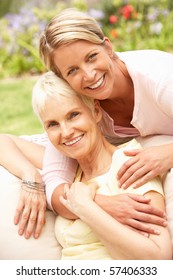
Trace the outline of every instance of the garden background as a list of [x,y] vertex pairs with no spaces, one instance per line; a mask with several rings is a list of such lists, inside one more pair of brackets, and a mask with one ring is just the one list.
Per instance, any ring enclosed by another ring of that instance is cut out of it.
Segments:
[[173,0],[140,0],[136,1],[110,0],[68,0],[64,1],[52,0],[0,0],[0,119],[0,133],[29,134],[39,133],[43,131],[41,125],[32,111],[31,98],[32,88],[38,76],[46,70],[41,63],[38,52],[38,43],[40,34],[49,20],[60,11],[67,7],[75,7],[88,13],[94,17],[100,24],[106,35],[110,38],[113,43],[115,51],[122,51],[140,49],[158,49],[170,52],[173,52]]

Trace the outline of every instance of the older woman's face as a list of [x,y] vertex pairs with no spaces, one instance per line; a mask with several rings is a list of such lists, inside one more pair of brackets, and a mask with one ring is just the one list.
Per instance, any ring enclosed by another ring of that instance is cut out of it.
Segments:
[[54,61],[56,65],[61,72],[62,76],[71,86],[78,93],[92,97],[96,99],[103,100],[111,97],[113,91],[113,87],[115,82],[115,72],[113,60],[111,59],[112,55],[112,47],[108,40],[106,41],[107,47],[100,45],[94,44],[83,40],[79,40],[68,45],[59,47],[54,53]]
[[101,112],[92,114],[90,109],[77,97],[68,98],[63,96],[59,100],[52,98],[46,101],[46,106],[44,111],[41,115],[42,120],[46,131],[50,140],[55,147],[67,156],[78,160],[91,154],[93,150],[97,145],[98,141],[98,130],[97,122],[100,121],[101,116]]

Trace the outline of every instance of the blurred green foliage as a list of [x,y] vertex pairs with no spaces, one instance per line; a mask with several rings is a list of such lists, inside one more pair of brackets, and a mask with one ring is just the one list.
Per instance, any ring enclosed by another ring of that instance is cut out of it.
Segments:
[[32,89],[37,77],[30,77],[26,77],[18,78],[11,78],[5,79],[0,81],[0,105],[1,103],[0,110],[1,119],[0,126],[0,133],[9,133],[18,135],[25,134],[30,134],[41,133],[43,130],[42,126],[33,112],[31,102],[31,95]]

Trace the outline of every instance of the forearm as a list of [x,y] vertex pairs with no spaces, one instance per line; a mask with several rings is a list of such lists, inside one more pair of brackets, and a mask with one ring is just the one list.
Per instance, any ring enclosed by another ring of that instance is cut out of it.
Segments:
[[[151,239],[143,236],[139,234],[125,226],[121,224],[114,219],[105,212],[93,202],[89,202],[86,206],[81,207],[79,211],[80,215],[79,215],[82,220],[91,227],[91,228],[98,236],[101,241],[106,247],[113,258],[114,259],[162,259],[167,258],[169,254],[168,255],[163,253],[164,248],[159,247],[157,243],[156,243]],[[161,231],[165,231],[162,228]]]
[[35,143],[32,142],[22,138],[15,135],[5,134],[1,134],[0,137],[0,142],[2,145],[1,149],[5,149],[11,151],[9,152],[14,153],[16,149],[17,151],[18,149],[18,153],[22,154],[25,158],[33,164],[36,168],[41,169],[43,168],[43,158],[45,151],[45,147],[42,145]]
[[[16,136],[10,135],[4,135],[0,134],[0,164],[4,167],[11,173],[23,180],[26,180],[41,183],[43,178],[37,168],[41,169],[44,151],[44,147],[33,143]],[[30,185],[26,182],[25,184],[21,184],[21,188],[18,202],[16,205],[16,210],[14,214],[14,224],[19,226],[18,231],[20,235],[24,234],[25,238],[29,238],[33,232],[34,237],[38,238],[44,225],[46,218],[46,200],[45,191],[38,189],[32,189]]]
[[[0,135],[0,144],[1,142],[0,149],[0,164],[4,167],[10,172],[16,176],[22,179],[24,179],[36,181],[36,180],[40,181],[41,177],[37,169],[31,161],[25,155],[24,151],[21,151],[21,150],[16,143],[12,138],[6,135]],[[36,152],[35,154],[33,150],[33,154],[37,157]],[[28,141],[27,145],[31,145]],[[32,153],[32,150],[30,150],[30,153]],[[27,150],[27,146],[26,147],[26,152]],[[21,144],[23,141],[22,139]],[[20,138],[19,141],[20,143]]]

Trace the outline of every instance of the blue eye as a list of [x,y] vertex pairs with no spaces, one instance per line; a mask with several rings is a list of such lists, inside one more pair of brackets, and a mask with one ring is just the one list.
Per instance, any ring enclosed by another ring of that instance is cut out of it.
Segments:
[[77,68],[72,68],[67,74],[67,76],[71,75],[77,71]]
[[70,118],[74,118],[79,115],[79,112],[73,112],[72,114],[71,112]]
[[58,125],[59,124],[55,121],[51,121],[47,126],[48,128],[53,127]]
[[97,55],[97,53],[94,53],[89,56],[89,60],[93,60]]

